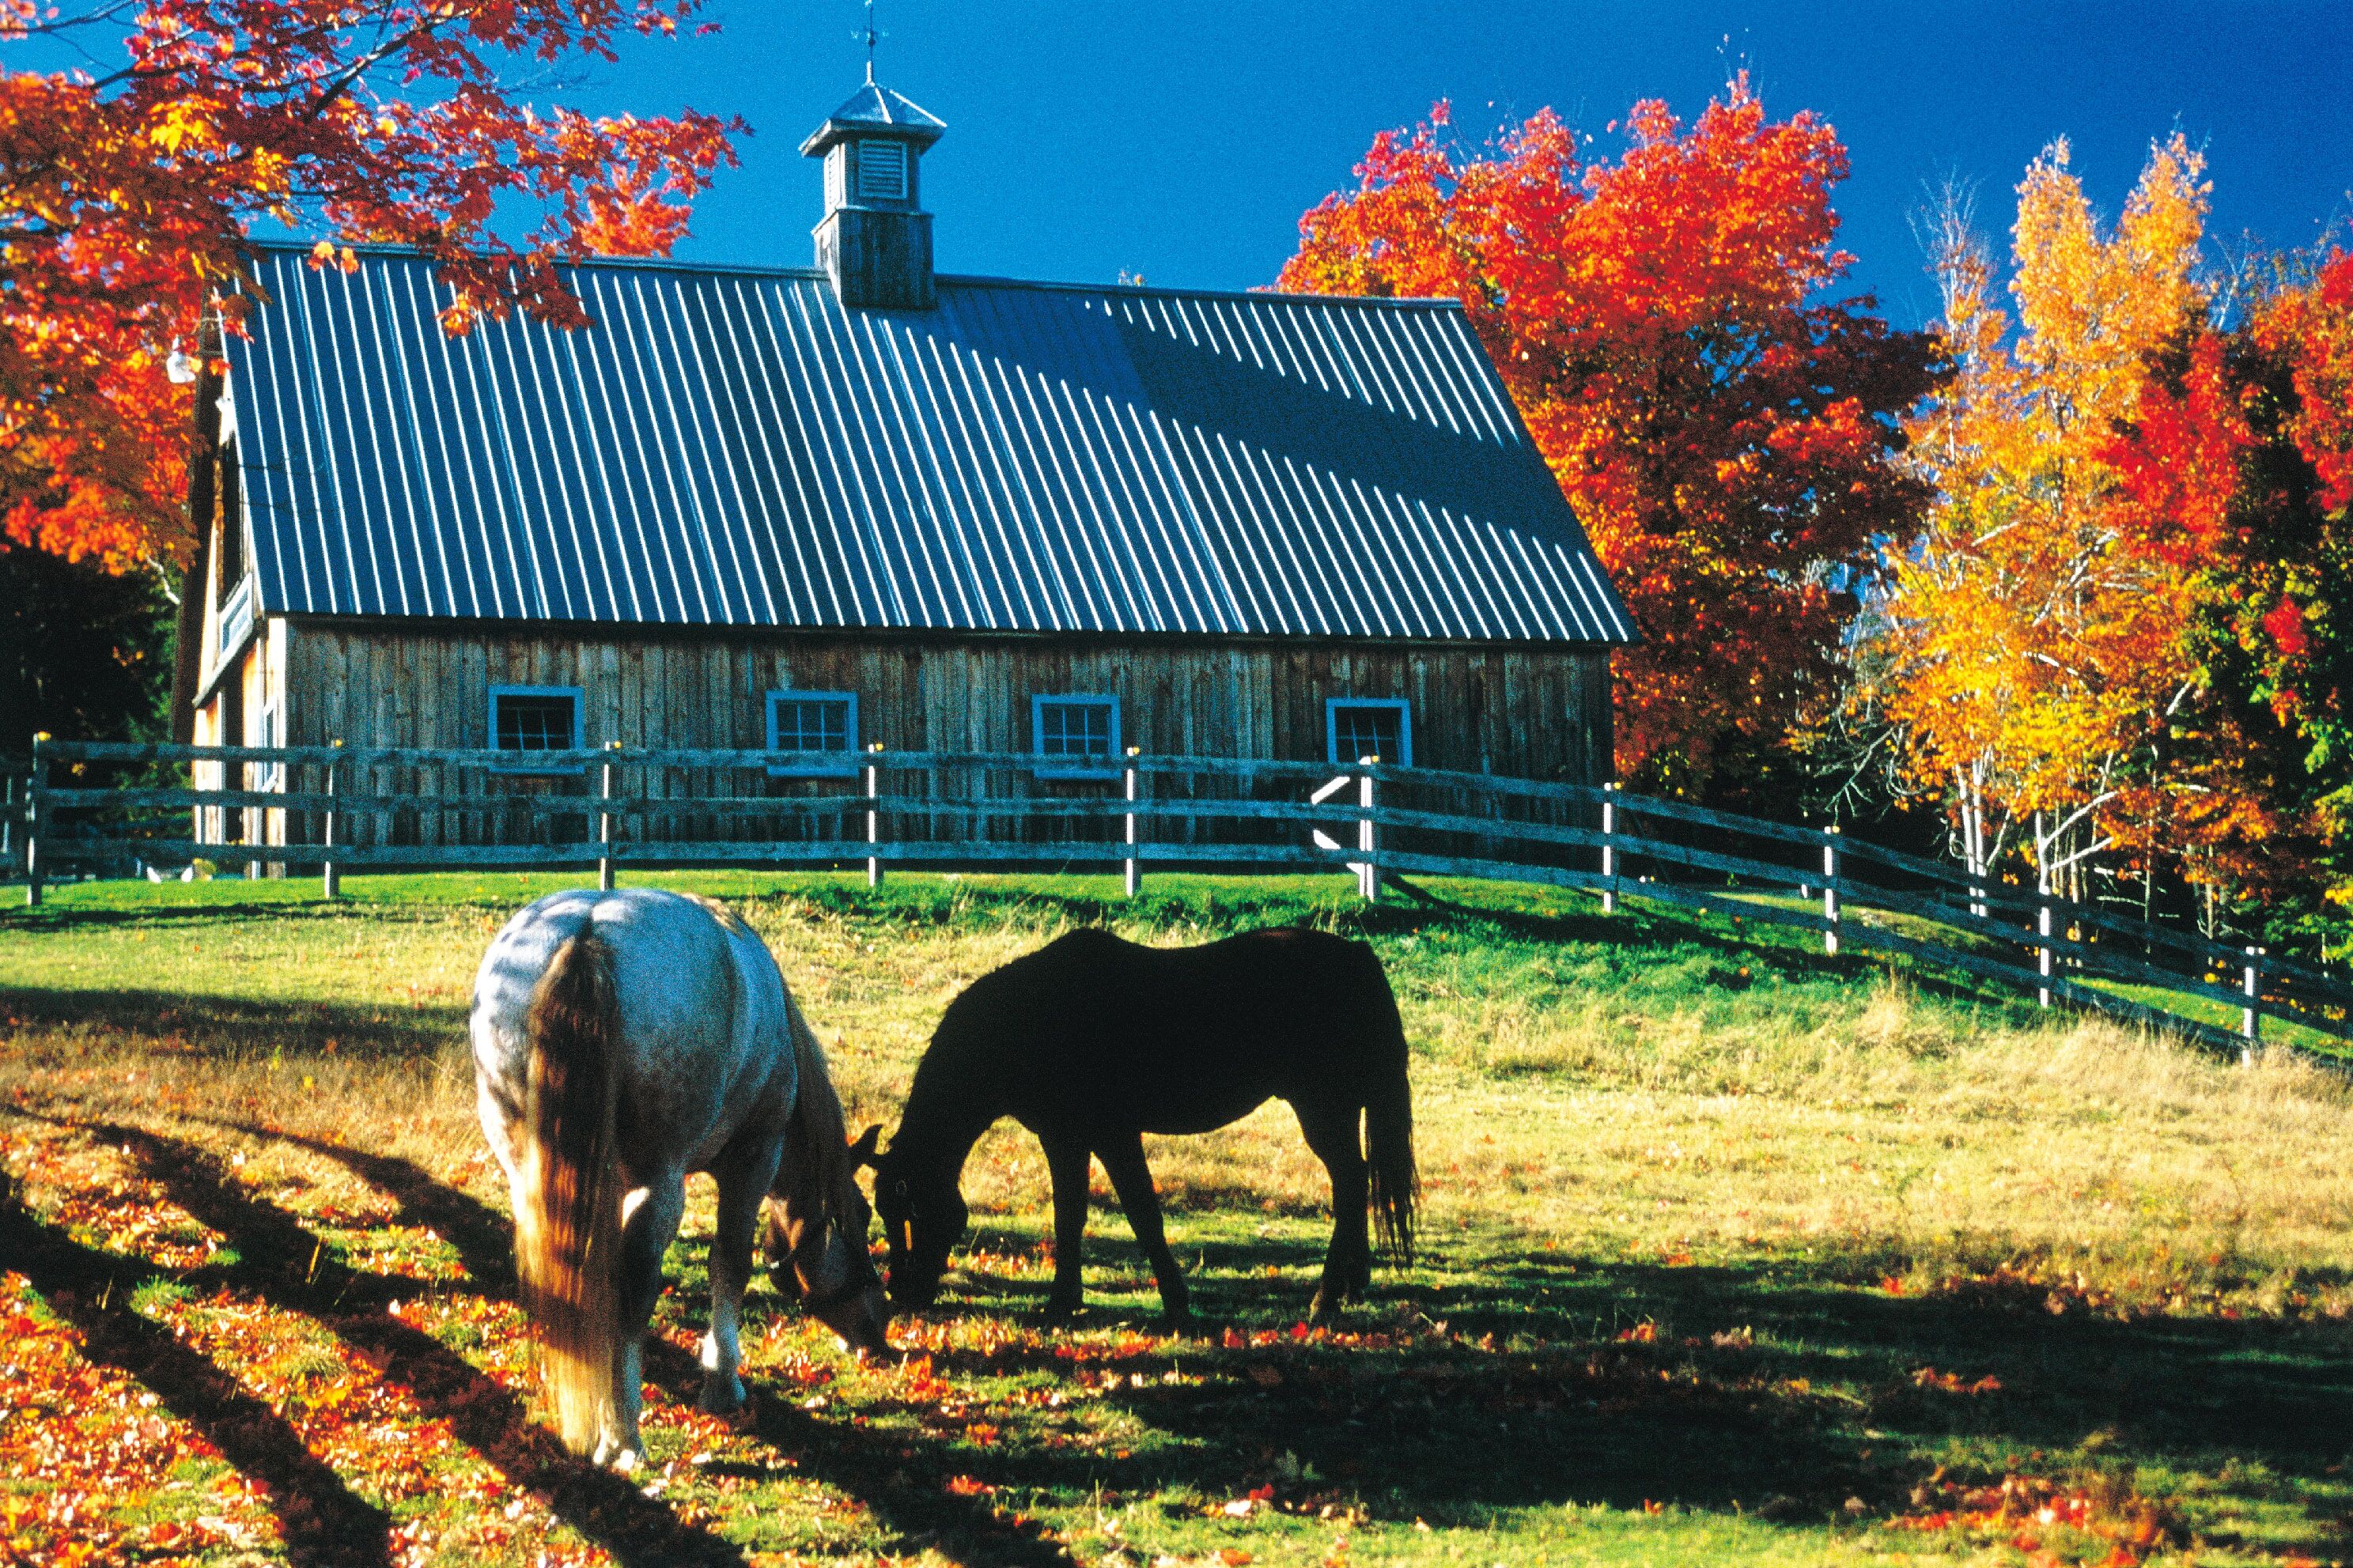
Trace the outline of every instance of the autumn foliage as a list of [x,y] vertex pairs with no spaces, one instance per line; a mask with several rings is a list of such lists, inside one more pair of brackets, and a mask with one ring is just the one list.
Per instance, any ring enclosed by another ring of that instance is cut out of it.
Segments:
[[2128,548],[2178,580],[2188,608],[2167,659],[2193,687],[2162,752],[2126,795],[2125,837],[2151,858],[2168,852],[2200,886],[2293,907],[2321,896],[2338,908],[2318,924],[2341,931],[2353,886],[2345,849],[2353,824],[2353,258],[2339,253],[2309,279],[2272,281],[2241,322],[2226,331],[2200,323],[2168,344],[2106,450],[2118,473],[2117,527]]
[[1912,423],[1914,465],[1936,493],[1925,527],[1898,561],[1857,696],[1894,725],[1910,784],[1948,807],[1964,859],[1991,868],[2015,850],[2032,872],[2079,892],[2129,888],[2153,904],[2161,886],[2192,893],[2211,921],[2246,900],[2316,909],[2319,893],[2349,889],[2335,865],[2353,800],[2341,605],[2353,563],[2346,531],[2353,445],[2353,261],[2220,276],[2200,250],[2208,195],[2201,160],[2179,135],[2157,144],[2115,225],[2101,225],[2062,142],[2035,160],[2019,188],[2006,310],[1997,306],[1994,264],[1957,212],[1947,213],[1936,261],[1959,374]]
[[1830,195],[1848,164],[1833,129],[1810,112],[1772,121],[1743,76],[1688,125],[1656,100],[1634,106],[1617,158],[1588,162],[1583,139],[1545,110],[1480,152],[1451,139],[1445,104],[1413,132],[1383,132],[1359,166],[1359,188],[1333,195],[1307,215],[1279,286],[1311,292],[1459,298],[1497,363],[1525,421],[1633,612],[1644,642],[1617,656],[1618,763],[1622,774],[1680,790],[1738,785],[1771,770],[1809,707],[1837,701],[1838,644],[1879,561],[1878,539],[1912,529],[1928,491],[1900,466],[1900,416],[1936,384],[1941,359],[1932,337],[1890,330],[1867,299],[1832,300],[1824,296],[1849,270]]
[[2112,233],[2102,233],[2063,141],[2036,160],[2020,188],[2010,290],[2017,319],[1996,304],[1991,260],[1954,214],[1936,258],[1958,376],[1912,424],[1914,464],[1936,493],[1925,526],[1896,563],[1885,641],[1894,662],[1880,697],[1905,736],[1905,757],[1916,783],[1952,799],[1965,858],[1980,866],[1995,860],[2038,812],[2046,859],[2063,837],[2080,852],[2094,843],[2145,745],[2184,699],[2183,673],[2164,657],[2188,610],[2182,574],[2117,535],[2111,439],[2147,378],[2149,357],[2179,330],[2200,299],[2192,279],[2207,198],[2199,159],[2179,137],[2156,151]]
[[0,76],[0,262],[9,284],[0,306],[0,498],[9,535],[68,555],[95,555],[113,565],[184,559],[194,542],[182,510],[195,383],[222,331],[236,331],[248,229],[277,224],[415,247],[437,259],[455,292],[449,328],[518,308],[557,324],[585,320],[558,267],[586,253],[662,253],[684,232],[689,202],[728,155],[733,123],[690,111],[670,118],[601,117],[525,102],[507,74],[610,58],[625,35],[672,33],[700,11],[701,0],[154,0],[136,7],[91,4],[61,14],[28,0],[0,3],[0,38],[58,40],[93,55],[117,37],[122,64],[111,72],[10,70]]

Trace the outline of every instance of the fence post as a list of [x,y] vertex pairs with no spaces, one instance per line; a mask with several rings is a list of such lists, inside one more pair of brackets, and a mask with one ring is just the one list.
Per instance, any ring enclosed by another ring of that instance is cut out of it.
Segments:
[[[1138,894],[1140,888],[1140,863],[1137,852],[1138,837],[1136,814],[1132,809],[1124,815],[1124,893],[1132,898]],[[1124,771],[1124,798],[1132,806],[1138,797],[1138,772],[1135,760],[1140,753],[1140,747],[1131,746],[1126,749],[1127,762]]]
[[[870,763],[864,773],[865,792],[870,805],[867,813],[867,842],[871,846],[880,844],[879,791],[880,769],[879,760]],[[870,889],[879,888],[883,882],[882,864],[879,857],[870,856],[867,861],[867,879]],[[884,748],[882,742],[873,742],[870,751],[878,760]]]
[[1360,811],[1357,848],[1367,858],[1357,866],[1359,897],[1368,901],[1377,900],[1378,894],[1378,873],[1373,859],[1377,842],[1373,814],[1376,803],[1374,768],[1380,760],[1377,753],[1360,758],[1360,764],[1365,770],[1360,782]]
[[2038,865],[2037,933],[2038,969],[2042,983],[2038,990],[2039,1005],[2046,1010],[2052,1005],[2052,993],[2050,983],[2054,971],[2054,949],[2051,940],[2054,931],[2054,918],[2050,900],[2051,893],[2048,866]]
[[[609,809],[599,809],[598,842],[603,852],[598,858],[598,886],[600,891],[612,891],[615,887],[614,864],[609,853],[612,836],[612,816]],[[614,795],[614,763],[608,759],[600,765],[600,801],[609,805]],[[620,742],[609,741],[605,745],[608,752],[618,748]]]
[[1838,880],[1840,870],[1838,852],[1840,827],[1834,824],[1824,828],[1822,866],[1824,880],[1823,896],[1823,915],[1828,923],[1824,932],[1824,952],[1834,956],[1839,951],[1839,929],[1841,919]]
[[[333,803],[337,795],[341,759],[335,758],[327,763],[325,775],[325,792],[329,799],[322,826],[322,845],[331,850],[336,843],[336,810]],[[322,898],[331,900],[339,897],[340,889],[339,868],[331,856],[322,863]],[[330,741],[331,747],[339,749],[344,744],[340,738]]]
[[2244,949],[2246,962],[2242,969],[2242,991],[2245,1001],[2242,1009],[2241,1033],[2243,1042],[2242,1062],[2251,1059],[2254,1048],[2260,1042],[2261,1009],[2260,986],[2260,959],[2264,950],[2251,944]]
[[[247,834],[243,846],[250,849],[256,837],[267,839],[266,810],[250,806],[240,807],[241,830]],[[235,764],[238,789],[257,793],[259,788],[259,765],[248,759]],[[262,862],[257,858],[247,858],[245,865],[245,879],[257,881],[262,878]],[[237,743],[242,745],[250,743],[241,739]]]
[[1618,877],[1619,873],[1619,851],[1616,847],[1618,785],[1614,781],[1602,784],[1600,872],[1604,880],[1601,894],[1601,907],[1604,913],[1615,913],[1619,904]]
[[47,732],[37,732],[32,739],[31,767],[27,784],[25,838],[25,858],[27,881],[27,907],[37,907],[43,901],[43,887],[38,844],[41,823],[41,797],[46,776],[46,766],[42,749],[50,737]]

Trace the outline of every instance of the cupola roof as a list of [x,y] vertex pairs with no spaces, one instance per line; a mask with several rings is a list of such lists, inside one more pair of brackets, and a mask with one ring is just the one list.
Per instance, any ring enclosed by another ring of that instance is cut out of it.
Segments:
[[803,142],[799,152],[807,156],[818,156],[840,141],[852,136],[890,138],[909,142],[919,149],[928,147],[944,134],[945,123],[899,93],[869,79]]

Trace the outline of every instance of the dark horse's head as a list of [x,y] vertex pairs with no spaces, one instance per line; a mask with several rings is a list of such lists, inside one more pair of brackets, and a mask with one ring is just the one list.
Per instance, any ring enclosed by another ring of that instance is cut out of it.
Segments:
[[870,1127],[852,1147],[854,1157],[875,1171],[874,1206],[882,1220],[889,1248],[889,1297],[895,1310],[913,1310],[927,1308],[935,1297],[952,1249],[962,1237],[969,1217],[953,1168],[935,1163],[927,1170],[899,1148],[877,1153],[881,1127]]

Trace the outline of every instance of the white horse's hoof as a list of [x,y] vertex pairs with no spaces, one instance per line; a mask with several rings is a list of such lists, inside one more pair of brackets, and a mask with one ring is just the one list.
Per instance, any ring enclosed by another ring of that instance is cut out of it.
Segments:
[[739,1377],[732,1373],[722,1376],[714,1373],[705,1378],[698,1402],[699,1410],[706,1414],[724,1415],[734,1413],[744,1405],[746,1398],[745,1387]]
[[622,1475],[632,1473],[638,1468],[641,1458],[641,1448],[637,1445],[607,1434],[600,1439],[592,1459],[593,1464]]

